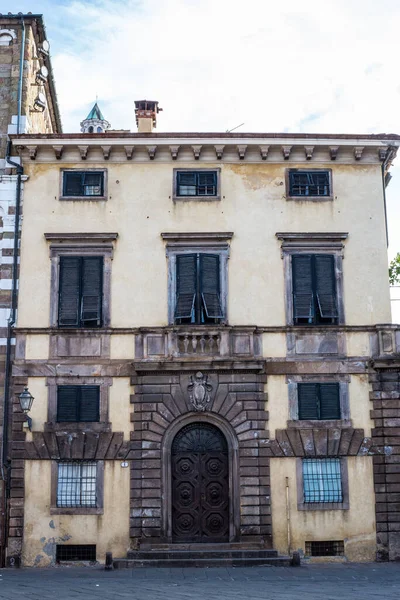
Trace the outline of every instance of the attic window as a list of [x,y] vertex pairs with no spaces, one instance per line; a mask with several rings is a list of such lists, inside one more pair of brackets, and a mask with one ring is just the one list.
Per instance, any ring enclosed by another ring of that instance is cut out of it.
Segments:
[[331,197],[331,174],[329,170],[309,170],[291,169],[289,172],[289,184],[288,197],[300,197],[304,198],[311,197],[319,198],[323,197],[327,198]]
[[104,171],[93,170],[85,171],[65,170],[63,173],[62,198],[76,197],[80,198],[89,197],[104,197]]

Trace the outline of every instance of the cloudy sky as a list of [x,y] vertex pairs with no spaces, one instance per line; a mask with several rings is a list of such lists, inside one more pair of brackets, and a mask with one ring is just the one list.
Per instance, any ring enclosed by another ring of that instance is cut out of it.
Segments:
[[[274,0],[37,0],[14,0],[6,7],[7,0],[0,0],[0,10],[43,13],[50,43],[64,131],[78,131],[80,122],[89,111],[97,95],[101,109],[114,128],[135,129],[133,101],[144,97],[159,100],[164,110],[159,119],[158,131],[226,131],[244,122],[241,132],[277,132],[400,133],[400,100],[399,53],[400,0],[287,0],[281,2]],[[388,206],[390,221],[390,256],[400,250],[400,154],[388,192]]]

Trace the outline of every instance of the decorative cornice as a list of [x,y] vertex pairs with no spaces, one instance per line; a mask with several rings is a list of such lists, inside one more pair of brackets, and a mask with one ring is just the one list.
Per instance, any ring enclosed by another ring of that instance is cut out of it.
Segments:
[[89,147],[88,145],[82,146],[84,145],[78,145],[78,147],[81,157],[82,160],[86,160]]
[[66,242],[71,243],[71,242],[75,243],[106,242],[111,242],[115,241],[118,237],[118,233],[99,232],[91,233],[75,233],[67,232],[65,233],[44,233],[44,236],[47,241],[61,243]]
[[132,160],[133,155],[134,151],[134,146],[125,145],[124,147],[126,155],[126,157],[128,160]]
[[271,456],[278,457],[329,457],[352,456],[364,456],[380,454],[379,448],[373,446],[373,440],[365,435],[364,430],[350,427],[336,428],[313,429],[309,428],[301,429],[301,425],[299,422],[299,428],[289,428],[285,430],[278,430],[275,432],[276,438],[263,441],[261,443],[271,450]]
[[56,159],[59,160],[62,158],[63,151],[64,147],[63,145],[53,145],[53,149],[55,154]]
[[278,239],[286,242],[295,241],[337,241],[347,239],[349,234],[346,232],[304,232],[300,233],[286,232],[279,232],[275,234]]
[[196,242],[205,241],[220,242],[230,240],[234,236],[233,232],[189,232],[185,233],[179,232],[175,233],[163,232],[161,235],[162,239],[171,242],[177,242],[192,243]]

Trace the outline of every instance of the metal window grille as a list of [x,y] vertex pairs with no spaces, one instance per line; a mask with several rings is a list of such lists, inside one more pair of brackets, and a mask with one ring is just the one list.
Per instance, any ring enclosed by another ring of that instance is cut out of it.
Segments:
[[306,556],[344,556],[344,540],[339,540],[335,541],[305,541],[305,552]]
[[57,507],[71,507],[69,508],[79,507],[92,508],[97,506],[96,488],[97,474],[97,466],[96,462],[83,461],[75,462],[66,462],[58,463],[57,505]]
[[303,481],[304,503],[343,503],[343,496],[341,476],[341,461],[336,457],[331,459],[303,459]]
[[67,561],[96,561],[96,545],[56,545],[56,562]]
[[304,171],[298,172],[292,171],[289,176],[290,182],[290,196],[330,196],[330,180],[328,171],[318,171],[320,172]]

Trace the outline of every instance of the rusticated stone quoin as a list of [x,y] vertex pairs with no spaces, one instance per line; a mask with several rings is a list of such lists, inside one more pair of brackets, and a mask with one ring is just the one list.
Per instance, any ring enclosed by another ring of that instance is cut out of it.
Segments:
[[370,374],[371,389],[370,396],[372,407],[371,416],[374,420],[375,427],[372,432],[373,443],[379,450],[379,455],[373,457],[374,482],[376,501],[376,521],[378,552],[377,556],[378,560],[400,560],[400,417],[400,369],[393,361],[387,360],[386,369],[382,363],[375,371]]

